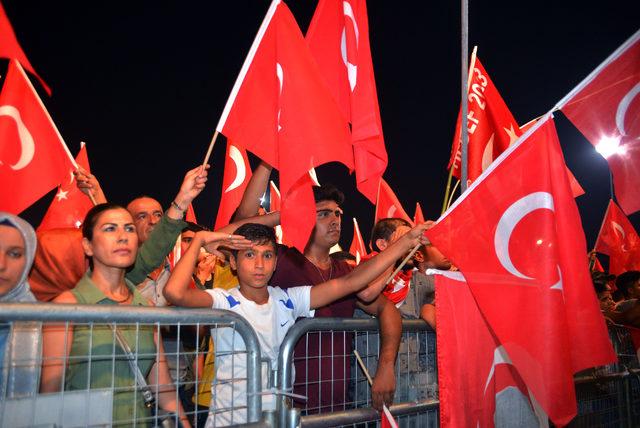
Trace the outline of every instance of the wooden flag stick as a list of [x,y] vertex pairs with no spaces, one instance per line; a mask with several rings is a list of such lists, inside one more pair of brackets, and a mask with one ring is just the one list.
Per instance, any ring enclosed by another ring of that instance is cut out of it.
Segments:
[[460,182],[461,181],[457,180],[455,185],[449,196],[449,201],[448,201],[446,209],[448,210],[451,205],[455,193],[457,189],[460,184]]
[[385,282],[385,285],[388,285],[391,281],[398,273],[404,266],[413,256],[417,251],[422,244],[418,243],[405,258],[400,264],[387,279]]
[[213,136],[209,146],[202,166],[203,170],[205,169],[207,164],[209,160],[215,143],[219,133],[217,129]]
[[[370,386],[372,386],[373,382],[372,379],[357,350],[353,350],[354,353],[359,364],[367,379]],[[393,428],[398,428],[395,420],[391,414],[386,404],[383,404],[383,411],[388,421]]]

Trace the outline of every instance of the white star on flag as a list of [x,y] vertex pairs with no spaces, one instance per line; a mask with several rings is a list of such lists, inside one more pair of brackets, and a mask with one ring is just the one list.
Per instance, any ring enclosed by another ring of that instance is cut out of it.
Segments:
[[511,129],[503,128],[509,137],[510,138],[509,145],[510,146],[519,138],[514,129],[513,123],[512,125],[511,123],[510,128]]
[[67,199],[67,197],[68,191],[63,191],[61,188],[58,193],[57,195],[56,193],[56,198],[57,198],[59,202],[63,199]]

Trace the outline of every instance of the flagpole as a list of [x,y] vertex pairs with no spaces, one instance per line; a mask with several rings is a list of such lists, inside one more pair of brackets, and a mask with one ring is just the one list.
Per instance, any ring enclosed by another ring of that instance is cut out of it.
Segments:
[[634,43],[640,38],[640,30],[638,30],[620,46],[585,78],[556,104],[553,110],[558,110],[563,108],[567,102],[586,86],[607,66],[621,55]]
[[[453,174],[455,163],[455,157],[454,161],[449,171],[445,192],[441,214],[443,214],[451,203],[451,195],[455,190],[455,185],[453,191],[451,191],[451,186]],[[477,54],[477,46],[474,46],[471,57],[469,70],[471,70],[471,73],[469,73],[467,81],[467,94],[470,87],[472,76],[472,72],[475,67],[476,58]],[[462,133],[463,126],[462,117],[461,118],[460,132]]]
[[468,176],[468,135],[466,123],[468,114],[468,90],[465,84],[468,80],[469,73],[468,66],[468,0],[461,0],[461,122],[460,127],[461,131],[461,177],[460,179],[462,183],[461,188],[461,194],[467,190]]
[[389,284],[391,281],[400,271],[413,256],[417,251],[422,244],[418,243],[405,258],[400,264],[392,273],[387,279],[385,282],[385,286]]
[[[370,386],[373,386],[373,381],[366,367],[357,350],[353,350],[354,353],[359,364],[367,379]],[[383,404],[383,412],[389,423],[392,428],[398,428],[397,424],[386,405],[387,404]]]
[[220,131],[216,130],[213,136],[209,146],[202,166],[203,170],[205,169],[206,165],[207,165],[213,149],[215,143],[218,136],[219,132]]

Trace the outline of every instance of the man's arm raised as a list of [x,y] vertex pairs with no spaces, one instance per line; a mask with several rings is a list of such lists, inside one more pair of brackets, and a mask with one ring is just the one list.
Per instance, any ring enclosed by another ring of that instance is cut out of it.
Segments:
[[428,242],[427,238],[424,236],[424,232],[433,225],[433,222],[429,222],[416,226],[386,249],[374,257],[359,265],[347,275],[322,283],[312,287],[310,301],[312,309],[323,307],[347,295],[358,292],[375,279],[397,260],[418,244],[423,244]]

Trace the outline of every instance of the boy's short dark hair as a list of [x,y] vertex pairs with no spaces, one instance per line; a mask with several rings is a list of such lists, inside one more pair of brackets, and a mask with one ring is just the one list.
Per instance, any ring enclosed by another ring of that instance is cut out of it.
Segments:
[[191,222],[187,221],[185,226],[182,230],[182,232],[189,231],[196,232],[210,230],[204,226]]
[[[261,245],[266,245],[271,244],[275,251],[276,247],[276,238],[274,229],[271,227],[255,223],[246,223],[239,227],[234,232],[234,234],[243,236],[254,244]],[[232,250],[231,252],[235,258],[237,258],[238,250]]]
[[313,186],[314,199],[316,204],[323,201],[335,201],[340,207],[344,202],[345,197],[343,193],[336,187],[332,183],[327,183],[321,186]]
[[628,271],[621,274],[616,278],[616,285],[617,289],[621,291],[625,297],[625,298],[629,298],[629,291],[628,293],[629,288],[633,286],[634,283],[640,280],[640,271],[632,270],[633,271]]
[[383,239],[388,241],[391,237],[391,236],[399,226],[406,226],[411,227],[410,223],[404,219],[400,218],[386,218],[378,221],[375,225],[372,231],[370,244],[372,249],[378,252],[381,251],[378,247],[376,243],[377,239]]
[[347,251],[341,250],[343,251],[338,251],[330,254],[330,257],[335,260],[354,261],[354,262],[357,260],[356,257]]

